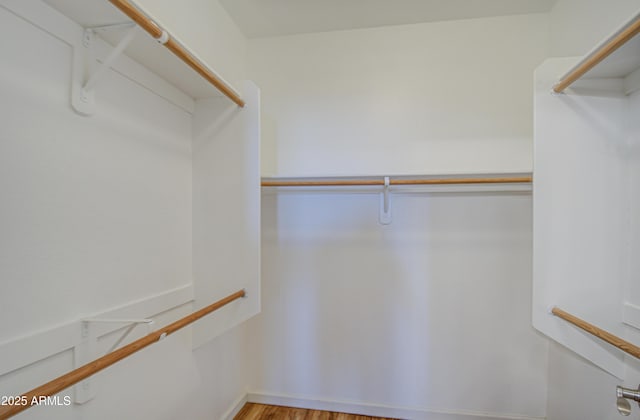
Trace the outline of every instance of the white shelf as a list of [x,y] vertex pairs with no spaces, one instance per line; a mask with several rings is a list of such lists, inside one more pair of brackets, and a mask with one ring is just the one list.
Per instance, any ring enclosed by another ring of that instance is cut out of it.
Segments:
[[586,79],[599,78],[626,78],[635,71],[640,68],[640,37],[634,37],[623,46],[613,53],[598,65],[582,76]]
[[[124,54],[159,76],[192,98],[197,99],[224,96],[220,91],[146,33],[141,29],[134,39],[125,50]],[[91,28],[122,23],[134,23],[131,19],[106,0],[42,0],[46,3],[84,28]],[[110,31],[97,30],[96,33],[107,42],[112,45],[116,45],[124,35],[126,31],[108,30]],[[194,52],[189,50],[175,35],[171,34],[172,38],[177,41],[191,55],[199,61],[204,63]],[[236,90],[213,70],[208,69],[236,92]]]
[[554,90],[559,93],[570,86],[575,93],[587,93],[594,90],[616,90],[628,95],[640,89],[640,39],[637,35],[640,31],[640,14],[639,12],[612,34],[596,46],[561,77]]

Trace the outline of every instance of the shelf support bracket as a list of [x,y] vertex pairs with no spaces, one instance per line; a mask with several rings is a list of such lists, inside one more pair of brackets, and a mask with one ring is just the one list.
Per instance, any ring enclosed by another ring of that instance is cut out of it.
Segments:
[[[100,67],[92,74],[88,78],[83,87],[84,91],[91,91],[105,72],[111,65],[122,53],[127,47],[136,35],[136,26],[132,26],[127,32],[117,45],[100,65]],[[91,29],[87,29],[87,31],[94,31]]]
[[[74,348],[74,367],[77,368],[83,366],[98,357],[97,347],[99,335],[94,326],[92,329],[92,324],[100,323],[121,324],[129,324],[123,333],[109,349],[106,354],[110,353],[117,349],[120,345],[138,324],[146,324],[148,329],[147,333],[152,333],[151,328],[154,322],[152,319],[112,319],[86,318],[81,321],[81,326],[80,341]],[[92,378],[88,378],[74,386],[74,402],[77,404],[83,404],[89,401],[95,397],[95,389],[92,385]]]
[[384,177],[384,189],[380,196],[379,222],[383,225],[387,225],[391,224],[392,219],[391,215],[390,188],[390,181],[389,177]]
[[[72,94],[72,106],[75,111],[83,115],[92,115],[95,107],[94,92],[94,88],[99,81],[117,58],[121,55],[134,38],[137,32],[137,25],[133,24],[115,24],[117,25],[104,26],[92,28],[86,28],[84,31],[81,45],[76,45],[74,49],[73,77]],[[96,31],[116,30],[120,30],[123,28],[129,28],[124,36],[104,60],[98,60],[95,58],[92,50]],[[89,71],[95,66],[97,60],[99,63],[99,67],[92,73]]]

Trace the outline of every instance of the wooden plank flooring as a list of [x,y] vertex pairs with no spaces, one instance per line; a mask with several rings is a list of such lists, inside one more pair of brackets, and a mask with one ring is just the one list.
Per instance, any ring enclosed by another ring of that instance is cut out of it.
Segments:
[[267,419],[282,420],[395,420],[393,419],[383,418],[326,411],[313,410],[297,408],[250,403],[246,403],[240,411],[234,418],[234,420],[262,420]]

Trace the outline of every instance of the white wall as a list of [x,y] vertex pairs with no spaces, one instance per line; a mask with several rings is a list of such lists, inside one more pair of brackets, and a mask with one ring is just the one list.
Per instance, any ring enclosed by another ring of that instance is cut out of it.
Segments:
[[[404,418],[468,419],[470,415],[544,417],[546,405],[546,368],[547,340],[532,330],[530,317],[531,299],[531,196],[527,193],[468,193],[392,195],[393,223],[385,227],[377,222],[379,200],[376,194],[264,192],[263,197],[263,313],[250,322],[254,377],[250,390],[260,398],[290,397],[289,403],[298,399],[396,407],[386,415]],[[444,411],[451,414],[438,417],[433,411]]]
[[[189,353],[194,363],[191,372],[192,376],[188,388],[180,392],[185,396],[176,410],[165,413],[168,418],[220,419],[236,406],[239,398],[245,395],[251,372],[247,369],[248,349],[246,324],[242,324]],[[175,1],[158,1],[140,0],[140,3],[152,10],[162,24],[183,42],[222,77],[242,93],[246,74],[246,39],[218,1],[204,0],[181,1],[177,11]],[[207,161],[199,154],[200,160],[193,159],[193,177],[206,174],[208,180],[214,182],[217,175],[210,169],[206,169]],[[210,225],[226,224],[228,228],[236,222],[214,217],[207,201],[201,208],[195,208],[199,204],[194,201],[194,223],[197,214],[201,215],[210,210]],[[228,279],[217,281],[226,284],[233,280],[240,284],[249,283],[254,286],[254,279],[241,279],[231,274]],[[259,257],[259,251],[253,243],[244,251],[243,256]],[[206,226],[206,221],[201,219],[202,224],[193,226],[201,231],[212,232],[216,226]],[[240,157],[233,155],[242,162],[237,166],[245,166],[248,162],[255,163],[248,153]],[[253,274],[254,261],[246,263],[242,271]],[[242,216],[253,213],[256,209],[240,209],[237,221]],[[260,201],[252,194],[242,197],[241,201],[251,202]],[[245,233],[260,226],[248,224],[240,228]],[[194,147],[194,152],[204,149],[202,138],[198,138],[200,144]],[[202,136],[197,127],[193,126],[192,136]],[[249,145],[242,145],[241,150],[246,151]],[[200,249],[200,255],[206,254],[206,250]],[[255,233],[250,233],[251,237],[255,237]],[[199,246],[197,240],[193,246]]]
[[[80,117],[70,108],[71,47],[0,7],[3,64],[0,68],[0,110],[4,117],[0,133],[0,189],[3,198],[0,208],[0,276],[3,284],[0,296],[0,344],[5,342],[184,285],[192,283],[192,116],[119,73],[109,72],[96,91],[97,112],[91,117]],[[26,411],[17,418],[69,419],[152,418],[219,418],[244,394],[247,383],[245,328],[236,328],[193,352],[188,330],[170,338],[95,376],[96,398],[83,406],[39,407]],[[17,395],[73,368],[73,353],[68,350],[21,369],[0,376],[0,395]],[[193,48],[203,57],[229,58],[229,66],[221,70],[229,80],[244,78],[244,50],[222,51],[201,40]],[[196,19],[230,20],[219,14],[222,9],[199,2],[178,17],[186,21],[176,22],[175,33],[183,33],[188,20],[191,32],[182,39],[194,37]],[[191,311],[189,304],[158,315],[157,328]],[[237,29],[205,26],[214,39],[224,39],[227,34],[240,45]],[[99,344],[104,349],[118,337],[113,334]],[[61,395],[73,395],[68,389]]]
[[[99,103],[95,118],[83,118],[70,109],[69,94],[71,51],[68,45],[1,9],[4,31],[22,42],[3,42],[3,53],[8,57],[2,68],[2,112],[4,116],[0,156],[3,175],[0,180],[3,197],[2,214],[2,277],[10,286],[3,290],[1,330],[5,339],[63,322],[77,319],[79,314],[90,314],[189,283],[191,279],[191,168],[190,116],[123,77],[110,73],[98,89]],[[28,304],[35,310],[24,310]]]
[[[531,197],[526,195],[419,195],[394,197],[392,225],[384,227],[377,223],[378,199],[371,195],[263,192],[263,313],[250,323],[255,375],[250,388],[255,398],[284,398],[285,403],[326,401],[355,403],[360,411],[370,403],[392,406],[398,410],[387,414],[405,418],[437,418],[434,409],[453,412],[441,418],[468,418],[465,413],[543,418],[546,407],[546,341],[532,330],[529,311],[531,298]],[[263,90],[263,175],[287,176],[531,171],[532,73],[546,55],[548,26],[547,15],[526,15],[249,40],[248,74]]]
[[[624,381],[620,381],[569,351],[555,344],[550,346],[549,359],[549,383],[548,416],[550,420],[575,420],[588,418],[611,419],[621,418],[615,408],[615,386],[622,384],[635,389],[640,378],[640,370],[636,362],[627,359],[627,368]],[[606,2],[595,0],[559,0],[552,11],[550,18],[551,25],[550,52],[553,56],[584,55],[597,44],[640,10],[640,0],[623,0],[612,2]],[[638,418],[638,407],[634,406],[631,418]],[[630,152],[629,157],[633,158],[636,154]],[[636,121],[633,116],[630,121]],[[632,261],[636,258],[632,255]]]
[[[597,227],[592,230],[590,237],[598,239],[598,245],[605,244],[608,235],[616,229],[610,220],[617,205],[619,214],[617,219],[624,223],[619,227],[626,230],[611,247],[617,252],[616,265],[607,264],[605,254],[600,251],[593,264],[592,271],[602,270],[606,277],[598,285],[598,281],[580,284],[581,288],[574,288],[574,295],[581,304],[583,313],[593,316],[589,321],[610,331],[637,345],[640,341],[640,330],[620,323],[621,319],[628,319],[622,305],[626,302],[637,305],[640,299],[637,287],[638,255],[640,247],[640,225],[636,216],[640,200],[637,185],[640,180],[640,159],[638,153],[638,133],[640,129],[637,114],[640,109],[640,94],[636,93],[625,99],[617,97],[618,104],[609,107],[608,111],[618,108],[620,119],[624,122],[617,125],[624,130],[616,136],[608,136],[606,147],[616,151],[607,156],[603,151],[599,170],[607,170],[606,176],[619,177],[619,184],[624,186],[614,199],[606,200],[609,212],[599,217],[599,224],[604,230],[599,233]],[[595,418],[612,419],[620,418],[615,406],[615,385],[636,389],[640,380],[640,364],[638,360],[608,346],[603,349],[623,359],[622,373],[613,376],[558,345],[552,345],[549,356],[549,378],[548,419],[553,420],[575,420],[585,418],[584,414],[589,413]],[[581,99],[582,110],[589,106],[593,110],[603,103],[601,98]],[[617,168],[606,167],[606,160],[613,157],[618,164]],[[640,413],[636,404],[632,404],[633,410],[632,418],[640,418]],[[608,304],[607,312],[607,295],[618,299]],[[602,291],[594,296],[588,291],[598,291],[599,286]],[[594,193],[597,188],[591,188],[590,193]],[[591,299],[591,305],[584,304]],[[590,224],[597,226],[593,219]],[[585,347],[577,349],[583,351]]]
[[223,331],[236,326],[260,311],[260,209],[259,120],[259,92],[251,82],[247,82],[244,91],[245,106],[241,109],[225,97],[198,101],[193,127],[193,266],[196,310],[209,305],[213,301],[244,288],[245,298],[207,318],[203,319],[194,326],[194,346],[200,345]]
[[[615,377],[595,367],[589,362],[556,343],[551,343],[549,357],[549,383],[548,420],[597,419],[620,419],[616,409],[615,387],[620,384]],[[638,418],[636,414],[630,418]]]
[[532,72],[547,54],[548,15],[540,14],[410,25],[251,40],[249,44],[249,76],[261,87],[263,95],[263,174],[279,176],[382,174],[423,174],[477,172],[526,172],[531,170],[532,110]]

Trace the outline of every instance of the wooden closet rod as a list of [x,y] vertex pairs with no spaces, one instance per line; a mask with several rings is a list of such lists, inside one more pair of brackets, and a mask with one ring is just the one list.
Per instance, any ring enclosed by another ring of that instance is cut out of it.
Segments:
[[[241,107],[245,107],[245,103],[234,90],[177,42],[169,35],[167,40],[162,44],[174,54],[231,100]],[[145,15],[127,0],[109,0],[112,4],[125,14],[135,22],[155,39],[160,40],[165,32],[152,20]]]
[[560,93],[594,67],[640,32],[640,17],[634,21],[599,48],[588,56],[560,80],[553,88],[554,93]]
[[125,346],[55,379],[28,392],[21,395],[19,401],[26,401],[25,405],[10,405],[0,406],[0,420],[6,419],[31,407],[32,400],[44,396],[52,396],[123,359],[140,350],[158,341],[216,310],[246,295],[245,290],[240,290],[214,303],[180,319]]
[[556,307],[552,308],[552,314],[559,317],[585,331],[616,347],[633,356],[640,359],[640,347],[637,346],[610,333],[573,315],[570,314]]
[[[528,183],[532,182],[532,177],[527,176],[521,177],[483,178],[443,178],[437,179],[433,178],[419,179],[390,179],[389,185],[422,185],[483,184],[512,183]],[[385,186],[385,179],[381,179],[321,180],[270,180],[262,180],[261,185],[264,187],[294,187],[317,186]]]

